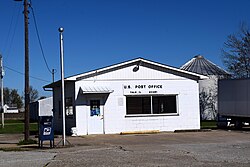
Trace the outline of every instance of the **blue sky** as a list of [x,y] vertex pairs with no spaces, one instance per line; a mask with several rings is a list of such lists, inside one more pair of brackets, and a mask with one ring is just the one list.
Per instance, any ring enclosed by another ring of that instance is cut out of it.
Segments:
[[[240,23],[244,22],[249,25],[250,15],[249,9],[250,5],[250,0],[76,0],[72,1],[66,0],[55,1],[47,0],[32,0],[32,6],[34,10],[40,36],[43,48],[49,67],[57,70],[55,77],[56,80],[60,79],[59,35],[58,28],[64,26],[64,36],[65,76],[69,76],[140,57],[176,67],[179,67],[198,54],[202,55],[219,66],[223,67],[221,56],[221,49],[228,35],[239,31]],[[4,86],[23,92],[24,84],[24,76],[14,71],[24,73],[24,29],[23,6],[21,2],[16,2],[13,0],[0,0],[0,52],[3,56],[6,74],[4,78]],[[43,59],[37,38],[32,13],[29,14],[30,59],[30,75],[39,79],[30,78],[30,85],[39,90],[40,95],[48,96],[52,93],[43,91],[42,87],[52,81],[52,76],[48,71]]]

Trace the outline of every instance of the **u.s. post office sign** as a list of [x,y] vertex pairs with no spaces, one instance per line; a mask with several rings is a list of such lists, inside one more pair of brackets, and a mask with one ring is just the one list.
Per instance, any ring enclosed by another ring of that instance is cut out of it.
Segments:
[[162,94],[164,91],[164,86],[161,84],[124,84],[123,87],[124,95],[138,95],[142,94],[140,95],[156,94]]

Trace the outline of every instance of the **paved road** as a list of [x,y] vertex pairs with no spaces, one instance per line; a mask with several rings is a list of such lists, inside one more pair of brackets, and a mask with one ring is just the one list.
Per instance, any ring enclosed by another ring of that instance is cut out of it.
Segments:
[[74,146],[74,147],[50,149],[35,150],[28,152],[0,152],[0,166],[47,166],[51,167],[58,166],[123,166],[129,167],[134,166],[206,166],[210,167],[219,166],[237,166],[250,167],[250,132],[238,131],[213,131],[211,132],[199,132],[177,133],[165,133],[145,135],[95,135],[80,137],[71,137],[67,138]]
[[48,166],[114,166],[189,166],[250,166],[250,140],[250,133],[246,132],[220,131],[214,131],[212,132],[180,133],[165,133],[149,135],[134,135],[122,136],[118,135],[94,136],[87,136],[83,139],[85,142],[85,146],[81,146],[68,149],[67,152],[63,150],[50,162]]
[[46,164],[50,162],[57,154],[55,153],[49,153],[34,151],[18,152],[14,152],[10,151],[12,152],[0,152],[0,166],[3,167],[27,167],[46,166]]

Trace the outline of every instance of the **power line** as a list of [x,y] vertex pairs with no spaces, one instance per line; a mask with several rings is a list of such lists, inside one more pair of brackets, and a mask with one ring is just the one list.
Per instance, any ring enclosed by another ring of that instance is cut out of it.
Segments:
[[3,51],[4,53],[7,47],[7,43],[8,43],[11,30],[11,29],[13,22],[14,15],[14,11],[16,11],[14,8],[14,6],[12,10],[12,15],[9,27],[5,42],[5,44],[3,48]]
[[[24,75],[25,75],[25,74],[21,72],[7,66],[4,66],[4,68],[8,69],[19,74]],[[41,81],[46,82],[51,82],[37,77],[31,76],[28,77]]]
[[[4,49],[5,52],[5,49],[7,53],[6,54],[6,60],[9,55],[11,50],[15,35],[17,27],[17,26],[19,19],[21,8],[22,5],[20,4],[18,11],[17,19],[16,20],[13,31],[14,31],[10,39],[9,40],[10,34],[10,32],[12,28],[11,29],[13,22],[13,18],[14,14],[13,13],[12,17],[8,33]],[[9,45],[8,49],[7,47],[8,41],[10,42]]]
[[33,18],[34,20],[35,28],[37,36],[39,43],[39,44],[43,58],[45,63],[48,70],[51,74],[54,74],[54,70],[50,70],[49,66],[46,59],[42,45],[38,29],[36,18],[35,16],[33,7],[31,5],[31,0],[30,1],[30,6],[32,13]]

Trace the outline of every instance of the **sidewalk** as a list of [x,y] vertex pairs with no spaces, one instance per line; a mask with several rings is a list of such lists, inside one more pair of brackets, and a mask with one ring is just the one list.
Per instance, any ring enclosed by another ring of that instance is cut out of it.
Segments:
[[[24,139],[24,135],[22,134],[0,134],[0,150],[11,151],[11,150],[16,151],[24,151],[38,149],[38,138],[37,138],[33,135],[29,138],[37,141],[37,144],[23,145],[18,145],[19,141],[23,140]],[[47,141],[45,142],[44,143],[44,148],[50,147],[49,146],[49,141],[47,145]]]
[[23,136],[22,134],[0,134],[0,149],[7,148],[19,147],[17,145],[20,140],[22,140]]
[[[22,145],[18,145],[19,141],[23,140],[24,139],[24,135],[22,134],[0,134],[0,150],[9,151],[26,151],[40,149],[50,149],[50,142],[49,140],[43,142],[43,148],[39,148],[37,136],[33,135],[29,136],[31,137],[29,138],[37,141],[37,144]],[[79,146],[86,145],[92,145],[93,143],[93,142],[90,138],[90,140],[85,138],[85,137],[78,137],[66,136],[66,142],[65,147]],[[62,136],[60,135],[55,135],[54,142],[55,148],[61,148],[62,146]],[[87,139],[85,140],[83,140],[83,138]]]

